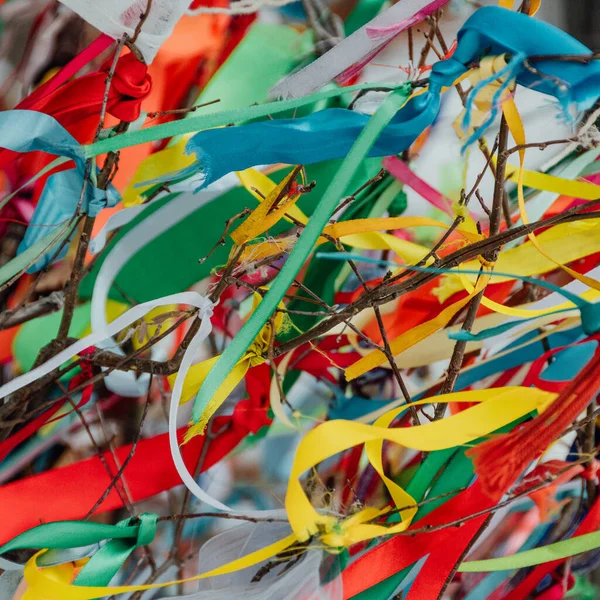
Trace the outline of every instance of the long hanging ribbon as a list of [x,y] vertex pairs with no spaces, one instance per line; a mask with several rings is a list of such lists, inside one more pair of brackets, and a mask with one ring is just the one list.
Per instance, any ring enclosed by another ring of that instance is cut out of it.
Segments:
[[[205,115],[200,115],[177,121],[162,124],[140,130],[128,132],[84,146],[84,151],[86,158],[92,158],[110,152],[115,152],[128,147],[214,128],[225,127],[232,123],[237,124],[274,115],[282,112],[291,111],[316,102],[373,87],[373,83],[365,83],[343,88],[329,89],[318,92],[310,96],[298,99],[280,101],[216,112]],[[386,88],[391,91],[400,89],[406,90],[408,86],[404,83],[383,83],[376,86]],[[231,170],[243,170],[235,167]]]
[[212,303],[207,299],[194,292],[184,292],[142,304],[136,306],[119,317],[109,325],[87,336],[71,345],[41,365],[5,384],[0,387],[0,398],[3,398],[28,385],[58,368],[66,362],[91,346],[98,346],[106,339],[111,337],[143,317],[149,312],[159,306],[177,304],[186,304],[198,308],[203,324],[208,324],[201,330],[208,335],[206,328],[210,331],[210,321],[208,315],[212,308]]
[[[600,532],[594,532],[575,536],[566,540],[543,546],[509,556],[485,560],[464,562],[458,569],[459,572],[485,572],[520,569],[556,561],[597,549],[600,545]],[[596,502],[593,516],[596,520],[596,527],[598,517],[597,513],[598,507]]]
[[[401,504],[398,508],[407,507],[408,516],[397,528],[388,529],[384,526],[357,522],[347,529],[330,516],[317,513],[306,496],[299,479],[300,475],[327,458],[357,444],[366,443],[369,456],[375,459],[374,468],[382,473],[381,457],[381,445],[384,440],[392,441],[403,446],[428,452],[466,444],[523,416],[536,408],[542,411],[555,396],[532,388],[504,388],[455,393],[446,395],[439,399],[445,402],[467,402],[477,399],[482,400],[479,404],[447,419],[416,427],[393,429],[386,428],[395,418],[408,409],[407,404],[381,417],[379,422],[372,426],[346,421],[330,421],[322,424],[307,434],[300,443],[291,473],[286,496],[286,508],[291,526],[301,541],[325,529],[328,533],[322,537],[324,542],[332,547],[351,544],[407,529],[415,512],[411,505]],[[386,477],[383,482],[391,486],[389,490],[393,498],[406,499],[405,492]],[[415,406],[430,403],[428,399],[410,403]]]
[[[592,255],[600,250],[597,238],[597,231],[600,220],[590,219],[585,221],[570,223],[562,223],[549,228],[536,237],[543,246],[564,264]],[[556,269],[557,264],[554,260],[539,252],[536,246],[529,240],[519,246],[504,251],[499,254],[496,266],[498,271],[512,274],[517,277],[539,275]],[[466,288],[464,279],[446,275],[442,279],[436,293],[441,301]],[[464,268],[468,270],[476,270],[479,265],[478,261],[474,260],[464,263]],[[472,285],[477,279],[469,274],[466,278]],[[505,282],[508,278],[500,277],[495,282]],[[577,279],[583,276],[578,275]]]
[[[162,233],[177,224],[197,208],[197,200],[188,196],[181,196],[163,206],[122,237],[107,255],[100,269],[94,285],[92,298],[91,317],[92,331],[99,333],[107,329],[106,306],[111,288],[119,273],[132,258]],[[127,396],[139,396],[145,393],[149,380],[149,374],[143,374],[136,379],[134,372],[112,372],[106,379],[107,385],[116,393]],[[107,335],[101,343],[101,347],[110,346],[116,353],[123,353],[118,346],[114,349],[115,343]],[[209,201],[217,197],[220,192],[207,190],[204,194],[203,200]],[[161,360],[165,358],[158,355],[160,349],[154,349],[155,359]]]

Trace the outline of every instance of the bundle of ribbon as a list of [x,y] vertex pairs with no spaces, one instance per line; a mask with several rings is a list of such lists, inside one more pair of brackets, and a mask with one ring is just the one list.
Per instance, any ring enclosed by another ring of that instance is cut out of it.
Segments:
[[[432,599],[443,597],[562,598],[596,566],[600,547],[595,398],[598,391],[598,205],[597,148],[584,149],[581,137],[542,142],[569,147],[560,160],[544,169],[525,169],[526,119],[514,100],[525,87],[558,101],[558,112],[589,111],[577,131],[589,128],[600,87],[600,68],[589,48],[533,16],[540,2],[527,2],[520,13],[504,2],[473,11],[449,46],[438,27],[444,1],[406,0],[366,22],[383,4],[360,2],[346,22],[350,37],[311,61],[341,28],[338,18],[316,0],[303,4],[310,30],[302,33],[287,25],[236,24],[224,13],[259,8],[194,5],[188,17],[214,24],[219,49],[184,77],[193,108],[167,103],[147,116],[168,121],[144,127],[156,65],[171,64],[155,52],[190,3],[111,1],[103,14],[93,3],[63,0],[102,35],[13,108],[0,114],[0,167],[7,175],[5,205],[19,196],[36,205],[15,257],[0,268],[0,301],[10,296],[10,309],[0,315],[0,327],[20,327],[1,384],[0,503],[11,518],[0,525],[1,585],[12,591],[21,581],[22,598],[97,598],[207,581],[194,598],[207,598],[215,576],[223,583],[211,591],[246,589],[251,597],[291,597],[285,583],[310,571],[310,588],[294,590],[295,597]],[[474,183],[464,174],[459,190],[438,189],[414,160],[444,126],[442,99],[456,86],[465,109],[451,118],[468,164],[476,139],[486,164]],[[427,18],[431,30],[419,64],[404,70],[428,74],[427,81],[344,85],[405,30],[410,30],[411,61],[415,34],[411,27]],[[184,564],[182,551],[198,545],[187,519],[253,521],[258,527],[211,539],[201,554],[229,557],[169,581],[171,567]],[[49,314],[35,286],[67,267],[70,275],[61,312]],[[153,143],[130,181],[115,180],[121,150]],[[374,88],[387,93],[372,115],[356,110],[357,99]],[[488,168],[495,182],[491,209],[478,189]],[[502,117],[495,144],[485,141],[498,117]],[[41,351],[28,362],[20,354],[32,344]],[[268,536],[259,525],[282,521]],[[209,505],[219,512],[192,512],[193,506]],[[425,67],[432,46],[440,59]],[[414,204],[409,188],[428,202]],[[92,515],[105,515],[108,523],[90,522]],[[519,166],[507,164],[512,153],[519,154]],[[90,441],[81,451],[80,427]],[[153,552],[169,557],[158,567]],[[105,217],[121,200],[126,208]],[[467,202],[476,195],[482,211]],[[80,240],[69,256],[69,240]]]

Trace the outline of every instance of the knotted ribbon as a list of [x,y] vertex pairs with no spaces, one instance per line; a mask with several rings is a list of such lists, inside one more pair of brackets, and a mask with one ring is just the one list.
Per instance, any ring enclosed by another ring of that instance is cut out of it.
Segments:
[[138,547],[150,544],[155,537],[158,514],[143,513],[138,516],[129,518],[112,525],[82,521],[62,521],[40,525],[21,534],[0,548],[0,555],[14,550],[34,548],[61,549],[65,550],[93,545],[106,542],[80,570],[75,580],[75,585],[107,585],[133,551]]

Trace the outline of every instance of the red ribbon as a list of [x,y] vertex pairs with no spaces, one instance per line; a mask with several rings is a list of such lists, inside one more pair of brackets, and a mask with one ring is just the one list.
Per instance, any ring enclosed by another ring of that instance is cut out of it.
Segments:
[[[98,456],[94,456],[67,466],[51,470],[0,486],[0,505],[10,518],[0,520],[0,545],[26,530],[42,523],[63,520],[81,519],[103,494],[112,480]],[[182,447],[182,456],[189,470],[194,470],[205,442],[210,444],[201,471],[206,470],[221,460],[234,449],[247,434],[257,432],[261,427],[270,423],[269,404],[270,373],[268,365],[261,365],[247,371],[246,380],[249,399],[238,403],[232,415],[214,418],[214,430],[220,433],[211,441],[205,436],[197,436]],[[174,466],[170,455],[168,433],[139,441],[135,453],[125,469],[124,476],[133,501],[138,502],[181,484],[181,480]],[[128,444],[117,449],[115,453],[119,466],[115,463],[112,452],[103,453],[104,459],[115,474],[129,455],[132,445]],[[121,508],[123,503],[115,487],[96,511],[100,513]],[[178,429],[178,435],[181,442],[188,426]]]
[[[460,527],[450,527],[431,532],[416,533],[415,535],[398,535],[379,545],[364,554],[342,572],[344,600],[348,599],[374,586],[428,555],[426,561],[407,595],[406,600],[421,600],[437,598],[487,517],[485,514],[465,521]],[[438,508],[414,525],[411,529],[418,529],[428,526],[434,527],[462,519],[484,509],[491,508],[495,503],[483,493],[481,486],[477,482]]]
[[[110,58],[98,71],[76,79],[61,87],[53,93],[34,103],[30,108],[53,116],[65,127],[92,116],[99,116],[106,88],[106,80],[114,58]],[[111,83],[107,105],[107,112],[122,121],[131,122],[140,117],[141,104],[151,91],[152,83],[146,65],[137,60],[133,54],[129,53],[119,58]]]
[[[15,448],[29,437],[33,435],[43,426],[61,419],[74,411],[71,411],[53,419],[50,418],[59,411],[67,400],[62,400],[36,418],[10,437],[0,443],[0,463]],[[90,362],[83,360],[80,366],[82,371],[70,380],[68,390],[71,391],[86,381],[90,380],[93,375],[92,367]],[[90,400],[93,390],[93,383],[83,389],[80,400],[76,407],[77,409],[85,405]],[[83,356],[91,354],[96,348],[91,347],[82,351],[79,355]]]

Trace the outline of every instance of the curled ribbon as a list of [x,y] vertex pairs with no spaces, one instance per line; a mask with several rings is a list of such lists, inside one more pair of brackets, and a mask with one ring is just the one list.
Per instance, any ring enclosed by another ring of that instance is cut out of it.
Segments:
[[[376,469],[380,474],[380,444],[387,440],[412,448],[430,451],[466,444],[516,420],[534,410],[542,411],[557,395],[532,388],[514,387],[448,394],[442,400],[449,402],[477,402],[479,403],[447,419],[413,428],[388,429],[388,425],[409,407],[403,406],[384,416],[373,426],[344,421],[330,421],[319,426],[306,435],[297,450],[286,496],[286,508],[294,533],[275,543],[211,571],[182,581],[192,581],[236,571],[257,564],[282,552],[293,544],[306,542],[309,537],[317,534],[324,545],[332,552],[375,537],[406,531],[416,508],[410,496],[388,478],[384,479],[396,501],[402,503],[398,507],[405,519],[396,525],[384,526],[372,522],[389,514],[389,509],[366,508],[347,518],[339,519],[330,514],[320,514],[312,506],[305,494],[299,479],[303,473],[323,460],[355,445],[366,443]],[[70,585],[67,578],[58,579],[52,576],[52,568],[39,568],[36,561],[43,551],[30,559],[25,568],[29,599],[85,600],[115,594],[166,587],[179,582],[139,586],[121,586],[115,587]],[[421,400],[412,404],[419,405],[428,404],[431,400]]]

